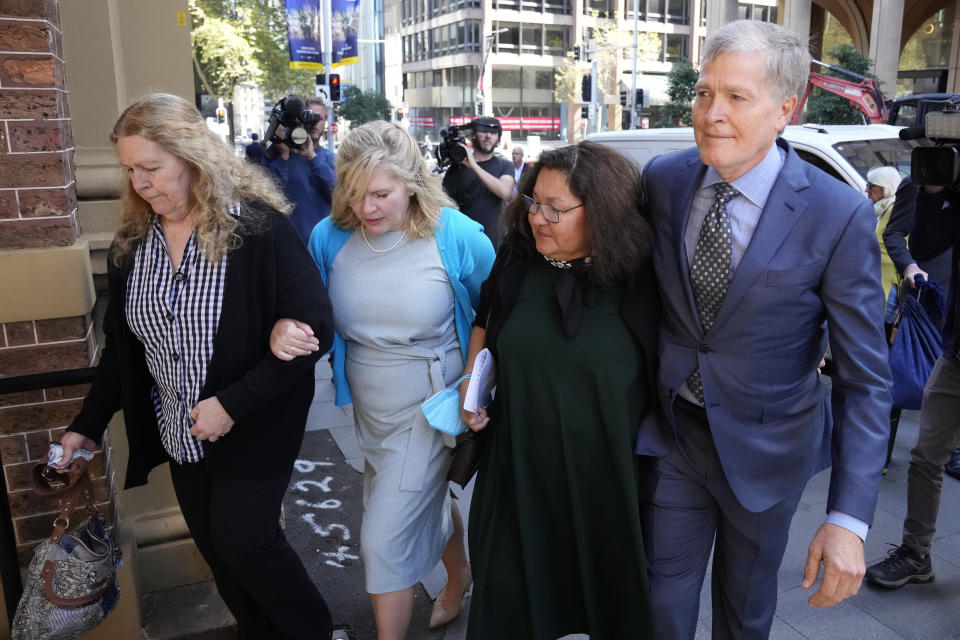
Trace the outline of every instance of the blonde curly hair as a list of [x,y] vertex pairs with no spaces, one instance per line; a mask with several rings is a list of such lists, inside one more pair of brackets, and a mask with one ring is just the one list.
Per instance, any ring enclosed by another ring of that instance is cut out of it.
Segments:
[[[137,100],[120,115],[109,138],[115,145],[120,137],[141,136],[157,144],[186,164],[190,172],[189,204],[197,232],[197,243],[204,256],[213,263],[219,261],[223,255],[240,244],[239,228],[256,224],[255,215],[250,215],[249,202],[258,201],[286,214],[292,208],[274,182],[261,170],[235,155],[222,139],[208,129],[200,112],[187,100],[172,94],[154,93]],[[113,252],[115,262],[118,266],[148,232],[153,212],[148,202],[137,194],[129,180],[125,179],[123,198],[123,213]],[[240,218],[230,215],[229,207],[239,203],[243,209]]]
[[443,190],[440,178],[431,174],[412,135],[398,125],[384,121],[372,121],[353,129],[341,144],[336,159],[337,183],[333,192],[331,217],[336,226],[345,230],[356,230],[362,223],[349,203],[358,201],[366,191],[374,171],[381,168],[413,194],[404,229],[413,236],[425,238],[433,234],[439,223],[442,206],[456,207],[455,203]]

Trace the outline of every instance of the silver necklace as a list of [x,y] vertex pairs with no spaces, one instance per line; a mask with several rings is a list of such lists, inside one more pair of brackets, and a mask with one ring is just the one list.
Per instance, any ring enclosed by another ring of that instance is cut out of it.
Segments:
[[405,239],[406,232],[405,229],[395,243],[388,248],[384,249],[376,249],[369,241],[362,225],[360,227],[360,232],[363,240],[370,250],[376,253],[387,253],[393,250],[399,246],[401,242]]
[[[564,269],[569,269],[575,266],[573,262],[571,261],[558,260],[544,254],[541,254],[544,259],[555,268]],[[590,266],[592,262],[592,256],[583,257],[583,266]]]

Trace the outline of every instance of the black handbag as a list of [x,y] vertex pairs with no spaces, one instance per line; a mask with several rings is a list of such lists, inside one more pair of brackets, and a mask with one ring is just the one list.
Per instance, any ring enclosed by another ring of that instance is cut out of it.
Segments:
[[469,430],[457,436],[457,443],[451,454],[453,459],[447,473],[447,480],[456,483],[464,489],[477,472],[482,456],[483,443],[487,429],[479,432]]
[[[109,538],[99,509],[96,505],[85,461],[74,461],[63,475],[47,466],[45,460],[33,467],[30,481],[36,494],[60,497],[60,511],[54,521],[52,535],[38,545],[29,566],[23,593],[12,624],[12,640],[74,640],[99,625],[116,606],[120,595],[115,572],[121,558],[119,549]],[[79,527],[68,533],[71,512],[83,499],[89,516]]]

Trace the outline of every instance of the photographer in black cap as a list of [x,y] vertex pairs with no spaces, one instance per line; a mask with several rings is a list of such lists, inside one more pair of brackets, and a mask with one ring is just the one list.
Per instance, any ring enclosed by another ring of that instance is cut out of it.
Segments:
[[500,240],[499,218],[504,202],[512,196],[514,183],[512,162],[494,153],[503,132],[498,120],[491,117],[480,117],[473,121],[472,147],[463,145],[466,150],[466,157],[462,163],[452,165],[443,178],[443,188],[457,204],[461,211],[483,225],[485,232],[497,248]]

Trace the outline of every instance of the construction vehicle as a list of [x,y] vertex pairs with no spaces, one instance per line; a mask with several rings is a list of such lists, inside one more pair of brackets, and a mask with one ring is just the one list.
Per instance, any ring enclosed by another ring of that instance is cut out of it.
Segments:
[[799,124],[802,111],[812,87],[818,87],[825,91],[841,96],[849,101],[860,110],[866,122],[872,124],[883,124],[887,122],[888,106],[887,101],[880,90],[878,82],[875,78],[870,78],[837,66],[832,65],[813,59],[814,63],[835,72],[843,74],[855,80],[853,81],[826,75],[811,71],[805,92],[799,101],[789,124]]

